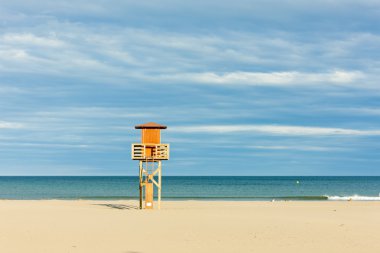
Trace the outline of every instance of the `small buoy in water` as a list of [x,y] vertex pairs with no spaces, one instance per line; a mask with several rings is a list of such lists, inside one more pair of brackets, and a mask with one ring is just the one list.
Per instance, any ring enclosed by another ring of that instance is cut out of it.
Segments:
[[297,180],[296,183],[297,184],[301,183]]

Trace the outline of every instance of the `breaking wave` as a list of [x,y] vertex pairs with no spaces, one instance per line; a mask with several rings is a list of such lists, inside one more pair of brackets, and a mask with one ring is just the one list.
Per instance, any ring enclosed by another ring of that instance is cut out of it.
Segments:
[[328,200],[339,201],[380,201],[380,195],[378,196],[364,196],[355,195],[351,196],[326,196]]

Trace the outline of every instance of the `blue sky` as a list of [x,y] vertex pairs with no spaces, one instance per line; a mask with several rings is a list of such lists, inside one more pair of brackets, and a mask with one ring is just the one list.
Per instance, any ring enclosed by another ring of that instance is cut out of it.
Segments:
[[139,141],[139,131],[133,129],[134,125],[150,121],[168,125],[168,129],[163,132],[163,142],[171,144],[171,160],[164,163],[164,175],[380,175],[380,25],[380,1],[362,0],[273,1],[269,0],[255,1],[176,1],[172,0],[130,1],[120,0],[0,1],[0,175],[137,175],[137,162],[130,160],[130,143]]

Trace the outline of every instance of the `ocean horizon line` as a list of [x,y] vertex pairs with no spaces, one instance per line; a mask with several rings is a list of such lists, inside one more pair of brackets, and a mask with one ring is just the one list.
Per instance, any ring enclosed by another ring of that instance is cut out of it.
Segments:
[[[162,177],[380,177],[380,175],[162,175]],[[140,177],[137,175],[0,175],[0,177]]]

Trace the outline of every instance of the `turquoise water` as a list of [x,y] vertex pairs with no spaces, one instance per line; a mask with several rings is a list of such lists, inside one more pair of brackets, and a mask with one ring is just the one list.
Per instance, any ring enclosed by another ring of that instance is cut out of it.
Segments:
[[[163,177],[163,199],[194,199],[217,200],[221,199],[232,200],[270,200],[274,199],[291,200],[380,200],[380,177],[250,177]],[[136,199],[138,195],[138,177],[0,177],[0,199]]]

